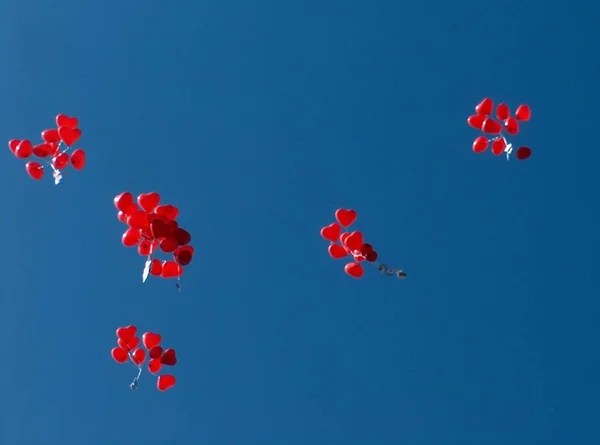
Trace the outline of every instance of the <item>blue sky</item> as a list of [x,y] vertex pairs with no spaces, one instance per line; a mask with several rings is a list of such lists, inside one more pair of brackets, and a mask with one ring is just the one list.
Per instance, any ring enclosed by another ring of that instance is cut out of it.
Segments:
[[[200,444],[355,444],[466,445],[597,444],[600,436],[597,265],[597,105],[600,100],[597,17],[600,7],[591,0],[566,2],[412,1],[181,1],[172,6],[165,2],[129,0],[99,2],[8,0],[1,3],[0,131],[4,139],[35,137],[61,112],[79,117],[88,161],[85,171],[67,175],[60,187],[32,181],[7,147],[2,153],[3,253],[1,259],[0,442],[13,445]],[[116,219],[112,197],[123,191],[156,191],[181,209],[180,222],[191,231],[197,253],[177,293],[171,281],[156,279],[140,284],[142,259],[119,243],[123,227]],[[532,147],[533,156],[523,163],[471,152],[475,132],[464,122],[475,104],[486,95],[514,106],[529,102],[534,116],[514,142]],[[178,350],[177,387],[160,394],[145,373],[135,394],[127,388],[136,370],[115,364],[110,357],[116,326],[130,324],[162,334],[166,344]],[[330,259],[319,233],[340,206],[358,210],[357,224],[387,263],[405,268],[410,278],[403,283],[370,270],[358,281],[343,274],[343,264]]]

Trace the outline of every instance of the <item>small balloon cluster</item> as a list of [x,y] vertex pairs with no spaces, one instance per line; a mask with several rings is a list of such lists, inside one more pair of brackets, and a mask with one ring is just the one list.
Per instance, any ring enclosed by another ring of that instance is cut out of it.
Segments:
[[[42,141],[34,146],[32,142],[26,139],[22,140],[14,139],[9,141],[9,148],[18,159],[29,159],[32,155],[43,160],[52,170],[55,185],[59,184],[62,178],[62,172],[70,163],[75,170],[81,170],[85,167],[86,157],[85,152],[82,148],[75,149],[69,156],[69,149],[80,139],[82,132],[78,127],[79,123],[77,118],[59,114],[56,118],[56,128],[44,130],[41,134]],[[38,161],[29,161],[25,167],[26,171],[33,180],[41,180],[44,176],[44,166]]]
[[[137,198],[137,206],[131,192],[124,192],[114,197],[114,205],[118,210],[117,219],[127,225],[127,229],[122,236],[122,244],[127,247],[137,247],[139,255],[147,257],[142,277],[144,283],[149,275],[158,276],[166,279],[177,278],[177,288],[180,289],[179,280],[183,273],[183,268],[192,262],[195,249],[190,245],[191,239],[191,234],[179,226],[177,219],[180,210],[175,206],[168,204],[160,204],[160,195],[155,192],[139,194]],[[160,260],[154,257],[158,250],[168,254],[172,254],[173,260]]]
[[[142,340],[143,348],[139,347],[140,340],[137,335],[137,328],[134,324],[126,327],[119,327],[116,331],[117,341],[118,347],[111,349],[111,355],[116,362],[122,364],[130,362],[139,370],[137,374],[130,386],[131,390],[136,390],[143,370],[142,366],[146,360],[147,356],[149,357],[147,368],[150,373],[154,375],[160,372],[163,366],[174,366],[177,362],[175,349],[169,348],[165,350],[160,346],[162,339],[160,334],[149,332],[145,332],[142,336]],[[174,386],[176,382],[176,378],[172,375],[168,374],[163,374],[157,377],[157,388],[161,391],[165,391]]]
[[364,274],[364,270],[361,263],[365,260],[376,264],[379,272],[385,275],[394,275],[402,279],[406,277],[406,273],[400,269],[392,269],[384,264],[377,264],[378,255],[372,245],[364,242],[362,233],[359,231],[348,232],[348,228],[354,223],[357,217],[357,211],[350,209],[338,209],[335,213],[335,217],[337,221],[321,229],[321,236],[330,242],[328,249],[330,256],[334,259],[340,259],[350,255],[352,256],[354,261],[347,263],[344,269],[347,274],[355,278],[361,278]]
[[[513,150],[513,146],[503,134],[503,128],[508,135],[515,136],[519,133],[520,129],[519,121],[526,122],[530,120],[531,116],[531,111],[529,106],[524,104],[519,106],[516,110],[514,117],[511,114],[508,105],[501,103],[496,107],[495,119],[490,117],[494,110],[494,105],[493,100],[489,98],[484,98],[475,108],[476,114],[469,117],[467,121],[470,126],[488,135],[494,135],[495,137],[488,139],[487,136],[478,136],[473,143],[473,151],[476,153],[481,153],[488,149],[491,141],[491,150],[495,157],[505,153],[508,160]],[[531,149],[522,145],[517,150],[515,155],[518,160],[525,160],[531,156]]]

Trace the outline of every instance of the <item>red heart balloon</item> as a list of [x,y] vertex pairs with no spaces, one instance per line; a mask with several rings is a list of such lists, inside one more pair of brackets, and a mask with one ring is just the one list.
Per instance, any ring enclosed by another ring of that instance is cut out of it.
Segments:
[[355,221],[357,216],[357,211],[350,209],[339,209],[335,211],[335,216],[337,220],[343,227],[347,227],[351,225]]
[[173,348],[169,348],[164,351],[164,352],[161,358],[162,365],[163,364],[169,366],[173,366],[177,364],[176,352]]
[[42,131],[41,136],[44,141],[48,143],[56,143],[60,142],[60,136],[57,129],[47,129],[47,130]]
[[75,129],[63,126],[58,128],[58,132],[60,137],[67,146],[71,146],[78,141],[82,134],[81,130],[76,128]]
[[128,359],[129,357],[127,351],[121,348],[116,348],[116,347],[111,350],[111,355],[114,360],[119,363],[125,363]]
[[163,252],[167,253],[171,253],[175,251],[178,247],[178,244],[176,240],[172,237],[167,237],[169,238],[165,238],[160,241],[160,248]]
[[143,364],[146,358],[146,354],[144,350],[140,348],[138,348],[133,351],[131,355],[131,359],[133,363],[137,366],[139,366]]
[[158,373],[161,369],[162,368],[162,364],[159,359],[151,359],[148,364],[148,369],[150,373],[154,374]]
[[183,275],[183,267],[174,261],[165,261],[162,265],[161,277],[166,279],[171,278],[175,278],[179,277]]
[[145,347],[149,350],[156,346],[158,346],[161,342],[162,338],[160,334],[149,332],[145,332],[142,337],[142,341]]
[[333,223],[328,226],[322,228],[320,233],[322,237],[329,241],[333,242],[337,241],[337,240],[341,233],[341,229],[340,225],[336,223]]
[[60,114],[58,115],[57,115],[55,120],[56,120],[57,127],[64,127],[72,129],[76,129],[78,127],[79,123],[78,124],[78,119],[74,117],[70,117],[64,114]]
[[129,228],[123,233],[122,238],[122,244],[127,247],[132,247],[136,246],[139,242],[141,237],[141,234],[139,229]]
[[22,140],[17,146],[15,152],[15,154],[18,158],[22,159],[26,159],[30,157],[32,155],[33,151],[33,147],[32,143],[28,140]]
[[86,159],[85,151],[84,150],[79,148],[79,149],[74,150],[71,155],[71,163],[72,167],[76,170],[81,170],[83,169],[85,165]]
[[345,272],[352,277],[357,278],[359,278],[363,276],[364,272],[362,265],[356,262],[352,262],[345,265]]
[[468,124],[472,127],[478,130],[481,130],[483,122],[486,118],[485,115],[478,114],[470,116],[467,120]]
[[517,135],[519,132],[519,124],[517,120],[514,118],[510,117],[504,121],[504,124],[507,132],[511,135]]
[[174,257],[177,262],[182,266],[186,266],[191,263],[194,254],[194,250],[192,246],[186,245],[188,246],[179,247],[174,253]]
[[138,252],[140,256],[142,256],[146,257],[150,255],[154,252],[154,244],[153,242],[148,240],[142,239],[138,245]]
[[488,139],[484,136],[478,136],[473,143],[473,151],[476,153],[481,153],[485,151],[488,147],[489,143]]
[[501,103],[497,106],[496,111],[496,116],[498,120],[502,121],[506,119],[510,116],[510,111],[509,107],[505,104]]
[[123,349],[127,351],[131,351],[139,346],[139,339],[138,337],[134,337],[128,340],[124,340],[120,338],[117,340],[117,344]]
[[69,154],[65,152],[62,152],[56,156],[52,159],[52,163],[55,168],[59,170],[65,169],[68,165],[69,161]]
[[117,339],[118,338],[127,341],[131,340],[132,338],[136,336],[137,331],[137,327],[134,325],[130,325],[126,327],[121,327],[116,330]]
[[127,223],[130,227],[138,230],[143,228],[149,225],[148,218],[148,214],[142,210],[138,210],[130,214],[127,218]]
[[493,155],[497,156],[501,155],[506,147],[506,143],[504,139],[505,138],[495,138],[492,143],[492,151]]
[[331,257],[335,259],[339,259],[345,257],[347,254],[346,250],[340,245],[338,244],[330,244],[328,248],[328,251]]
[[524,104],[518,107],[516,111],[515,116],[519,121],[529,121],[531,117],[531,111],[529,106]]
[[22,140],[12,139],[14,140],[10,140],[8,144],[9,148],[10,149],[12,153],[16,155],[16,150],[21,141]]
[[169,204],[165,205],[160,205],[154,210],[157,215],[163,216],[168,219],[170,220],[174,220],[178,217],[179,213],[179,209],[172,205],[167,205]]
[[374,251],[369,252],[366,256],[366,260],[370,262],[373,262],[377,260],[378,256],[377,252],[373,250]]
[[170,234],[170,228],[167,223],[160,219],[153,219],[150,224],[151,231],[154,239],[160,239],[168,237]]
[[484,98],[475,108],[475,110],[477,114],[486,115],[486,116],[491,114],[493,110],[493,106],[494,106],[492,99],[488,98]]
[[363,243],[359,250],[361,254],[365,256],[369,254],[369,253],[373,251],[373,249],[372,245],[367,243]]
[[116,208],[121,211],[127,214],[127,210],[133,205],[133,195],[129,192],[123,192],[115,197],[113,201]]
[[138,195],[137,199],[138,205],[148,213],[154,212],[155,208],[159,205],[160,201],[160,195],[154,191],[150,193],[143,193]]
[[162,375],[158,377],[157,382],[157,387],[159,391],[165,391],[169,389],[175,385],[176,383],[176,379],[174,376],[170,375]]
[[153,359],[158,359],[160,362],[160,359],[163,353],[163,348],[159,346],[154,346],[156,347],[151,348],[149,352],[149,356]]
[[150,269],[150,274],[153,276],[160,276],[162,273],[162,262],[156,258],[152,260],[152,261]]
[[174,230],[172,235],[176,242],[177,242],[178,246],[183,246],[188,245],[191,241],[191,234],[185,230],[179,227],[178,227]]
[[347,238],[351,235],[350,234],[349,232],[345,232],[340,235],[340,240],[343,246],[347,246],[346,245]]
[[353,231],[346,239],[345,245],[351,250],[359,250],[360,248],[363,244],[363,237],[362,233],[358,231]]
[[502,125],[498,122],[490,118],[486,118],[483,123],[482,127],[482,131],[485,133],[492,134],[500,134],[502,130]]
[[43,143],[37,145],[33,147],[33,154],[38,157],[43,158],[49,157],[52,153],[53,152],[53,148],[51,144],[47,143]]
[[44,174],[44,169],[42,165],[36,162],[32,161],[31,161],[27,163],[25,167],[28,174],[32,179],[36,180],[40,180],[43,178]]
[[530,148],[523,146],[524,147],[519,147],[516,153],[516,158],[520,160],[524,160],[530,157],[532,152]]

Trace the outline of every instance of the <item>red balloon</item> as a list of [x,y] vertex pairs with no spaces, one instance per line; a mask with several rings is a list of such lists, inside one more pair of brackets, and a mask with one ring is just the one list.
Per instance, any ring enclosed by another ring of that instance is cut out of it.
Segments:
[[182,266],[186,266],[190,264],[193,258],[194,250],[192,246],[186,245],[188,246],[183,246],[178,248],[174,253],[174,257],[177,262]]
[[351,250],[359,250],[363,244],[363,237],[362,233],[358,231],[353,231],[346,239],[345,245]]
[[371,244],[367,243],[363,243],[363,244],[360,248],[360,253],[365,256],[369,253],[373,251],[373,248]]
[[20,143],[22,141],[15,139],[11,140],[10,140],[8,144],[9,148],[14,155],[16,156],[16,149]]
[[506,143],[504,139],[502,138],[496,138],[493,140],[492,147],[492,153],[496,156],[497,156],[501,155],[506,147]]
[[175,278],[180,277],[183,273],[183,268],[177,262],[173,261],[165,261],[162,265],[161,277],[166,279],[171,278]]
[[161,335],[157,333],[147,332],[145,333],[144,333],[142,337],[142,341],[145,347],[149,350],[156,346],[160,345],[162,339]]
[[519,147],[516,153],[516,158],[520,160],[524,160],[530,157],[532,152],[530,148],[526,147],[522,146],[524,147]]
[[161,261],[155,258],[152,261],[150,269],[150,275],[155,276],[160,276],[162,273],[163,268],[162,263]]
[[174,220],[178,217],[179,213],[179,209],[175,206],[166,204],[168,205],[159,205],[154,211],[156,214],[164,217],[170,220]]
[[149,225],[148,218],[148,214],[144,211],[138,210],[130,214],[127,218],[127,224],[132,228],[137,229],[141,229]]
[[43,158],[49,157],[49,156],[53,154],[53,147],[51,144],[47,143],[42,143],[33,147],[33,154],[38,157]]
[[146,354],[144,350],[140,348],[134,350],[131,356],[131,359],[135,365],[139,366],[143,364],[146,358]]
[[335,211],[335,216],[337,220],[343,227],[347,227],[351,225],[355,221],[357,216],[357,211],[350,209],[339,209]]
[[175,366],[177,362],[176,353],[176,351],[172,348],[168,348],[168,349],[164,351],[163,355],[161,357],[161,363],[168,366]]
[[122,238],[122,244],[127,247],[133,247],[137,245],[140,240],[141,235],[139,229],[129,228],[123,233]]
[[123,192],[115,197],[113,201],[116,208],[120,211],[127,213],[128,209],[133,205],[133,195],[129,192]]
[[517,120],[514,118],[510,117],[504,121],[504,124],[506,128],[507,133],[511,135],[517,135],[519,132],[519,124]]
[[364,272],[362,265],[356,262],[352,262],[345,265],[345,272],[352,277],[357,278],[359,278],[363,276]]
[[137,327],[134,325],[130,325],[125,327],[120,327],[116,330],[116,334],[117,338],[127,341],[128,341],[135,337],[137,332]]
[[58,133],[63,142],[69,147],[73,145],[78,141],[82,134],[81,130],[77,128],[71,128],[64,126],[58,127]]
[[485,121],[486,116],[481,114],[471,115],[467,120],[468,124],[472,127],[478,130],[481,130],[483,123],[484,119]]
[[498,120],[503,121],[509,117],[510,117],[510,111],[509,107],[505,104],[501,103],[497,106],[496,111],[496,116]]
[[376,251],[370,251],[366,256],[366,260],[370,262],[373,262],[377,260],[378,255]]
[[339,259],[344,257],[348,255],[346,251],[342,246],[338,244],[333,243],[328,246],[328,251],[331,257],[335,259]]
[[174,238],[170,237],[166,238],[165,238],[160,241],[160,248],[163,252],[167,253],[171,253],[175,251],[178,247],[178,243],[177,242]]
[[32,161],[31,161],[27,163],[25,167],[28,174],[32,179],[37,180],[41,180],[43,177],[44,173],[44,169],[42,165],[36,162]]
[[489,143],[488,139],[484,136],[478,136],[473,143],[473,151],[476,153],[481,153],[487,150]]
[[333,223],[328,226],[322,228],[320,233],[323,238],[329,241],[333,242],[337,241],[337,240],[341,233],[341,229],[340,225],[336,223]]
[[166,374],[158,377],[157,382],[157,387],[159,391],[165,391],[169,389],[175,385],[176,383],[176,379],[175,377],[171,375]]
[[32,155],[33,151],[33,147],[32,143],[28,140],[22,140],[17,146],[15,152],[15,154],[18,158],[22,159],[26,159],[30,157]]
[[85,167],[86,157],[85,152],[83,149],[79,148],[79,149],[74,150],[71,155],[71,163],[72,167],[76,170],[81,170]]
[[47,130],[42,131],[41,136],[44,141],[48,143],[57,143],[60,141],[60,137],[57,129],[47,129]]
[[138,195],[137,199],[138,205],[148,213],[154,212],[156,207],[159,205],[160,199],[160,195],[154,191],[150,193],[143,193]]
[[128,340],[124,340],[120,338],[117,340],[117,344],[123,349],[129,352],[133,350],[138,347],[139,343],[139,339],[138,337],[134,337]]
[[111,351],[111,355],[114,360],[119,363],[125,363],[128,359],[129,358],[128,353],[123,349],[114,347]]
[[494,105],[492,99],[488,98],[484,98],[475,108],[475,110],[477,114],[489,116],[493,111],[493,107]]
[[118,220],[123,223],[126,224],[127,222],[128,215],[121,211],[119,211],[117,215]]
[[138,245],[138,251],[139,255],[143,256],[147,256],[151,255],[154,251],[154,246],[153,242],[148,240],[142,239]]
[[178,227],[174,230],[172,235],[176,242],[177,242],[178,246],[183,246],[188,245],[191,241],[191,234],[185,230],[179,227]]
[[482,131],[485,133],[492,134],[500,134],[502,130],[502,127],[500,123],[490,118],[486,118],[483,123],[482,127]]
[[158,359],[159,361],[163,353],[163,351],[162,347],[158,346],[154,346],[156,347],[151,348],[149,352],[149,356],[153,359]]
[[524,104],[518,107],[515,114],[516,118],[520,121],[524,121],[525,122],[530,120],[531,116],[531,111],[529,106]]
[[153,219],[150,224],[151,231],[153,238],[158,239],[167,238],[170,234],[170,228],[167,223],[160,219]]
[[52,163],[55,168],[59,170],[65,169],[68,165],[69,161],[69,157],[68,153],[64,152],[62,152],[53,158]]
[[60,114],[56,116],[56,121],[57,127],[64,127],[72,129],[76,129],[78,127],[79,123],[78,124],[78,119],[74,117],[70,117],[64,114]]
[[160,359],[151,359],[148,364],[148,369],[150,373],[155,374],[159,372],[161,370],[162,366]]

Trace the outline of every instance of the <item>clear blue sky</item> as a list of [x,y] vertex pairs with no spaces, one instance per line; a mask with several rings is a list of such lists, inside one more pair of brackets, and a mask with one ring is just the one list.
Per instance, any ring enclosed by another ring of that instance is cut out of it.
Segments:
[[[89,163],[85,171],[67,175],[61,186],[31,181],[7,147],[1,153],[2,250],[0,292],[0,443],[8,445],[207,444],[479,445],[600,444],[598,233],[598,104],[600,100],[597,21],[600,5],[594,1],[311,1],[77,1],[4,0],[1,4],[0,133],[3,139],[34,137],[60,113],[79,116]],[[119,243],[123,227],[116,219],[112,197],[124,191],[156,191],[181,209],[180,222],[190,230],[198,253],[186,272],[181,294],[170,281],[156,279],[140,284],[142,259]],[[534,149],[528,162],[511,162],[470,151],[476,132],[465,124],[473,106],[486,95],[514,106],[529,102],[534,114],[516,141]],[[111,360],[115,327],[131,323],[162,334],[166,343],[178,350],[177,387],[163,394],[145,373],[135,394],[127,387],[136,371]],[[352,280],[328,254],[319,233],[339,206],[358,210],[358,226],[378,248],[382,260],[407,269],[409,280],[386,279],[370,268],[362,280]]]

